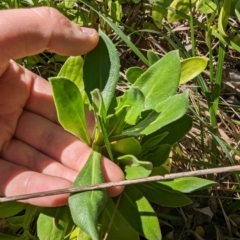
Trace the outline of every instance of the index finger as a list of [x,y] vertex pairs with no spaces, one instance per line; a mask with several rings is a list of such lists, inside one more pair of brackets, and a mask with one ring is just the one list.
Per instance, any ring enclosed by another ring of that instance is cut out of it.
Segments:
[[55,9],[48,7],[40,7],[38,8],[3,10],[0,11],[0,27],[1,31],[0,38],[0,57],[1,61],[0,66],[0,75],[3,73],[4,67],[10,59],[16,59],[39,53],[46,49],[61,55],[82,55],[93,49],[98,44],[98,33],[93,29],[79,27],[78,25],[70,21]]

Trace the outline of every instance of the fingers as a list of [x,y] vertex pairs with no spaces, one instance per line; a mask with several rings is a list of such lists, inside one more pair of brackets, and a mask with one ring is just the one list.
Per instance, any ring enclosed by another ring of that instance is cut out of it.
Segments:
[[[71,187],[72,183],[65,179],[52,176],[45,175],[31,171],[25,168],[6,161],[0,159],[0,183],[1,181],[0,188],[0,194],[4,194],[6,196],[12,196],[31,193],[58,189]],[[39,198],[31,199],[24,201],[31,204],[39,206],[47,207],[54,206],[59,206],[67,204],[68,194],[64,194],[62,195],[54,196]]]
[[[24,111],[19,120],[15,135],[16,138],[24,142],[33,148],[37,149],[44,154],[61,163],[68,168],[78,172],[80,171],[86,162],[91,151],[91,149],[72,135],[63,130],[60,126],[44,118],[30,112]],[[113,181],[119,181],[124,179],[124,175],[119,167],[111,161],[104,157],[102,161],[104,174],[106,182]],[[121,193],[124,187],[116,187],[108,189],[109,196],[115,196]]]
[[66,179],[72,182],[74,181],[78,173],[78,172],[65,166],[35,149],[28,145],[16,139],[12,139],[8,144],[6,144],[2,151],[1,157],[5,160],[17,164],[21,163],[21,167],[22,166],[32,171],[42,173],[46,175],[49,175]]
[[[8,147],[5,147],[2,152],[2,156],[7,162],[1,159],[0,160],[0,180],[1,184],[0,187],[0,193],[9,196],[32,193],[65,188],[71,187],[72,183],[77,176],[78,172],[66,167],[18,140],[14,139],[9,143]],[[63,195],[48,197],[32,199],[27,200],[28,203],[40,206],[58,206],[66,204],[68,196],[67,194]],[[116,165],[106,159],[103,159],[103,171],[106,182],[112,181],[111,176],[109,176],[109,172],[116,173]],[[107,189],[108,195],[113,197],[119,194],[123,190],[122,186],[121,188],[111,188]],[[21,167],[17,164],[21,163]]]
[[53,52],[63,55],[81,55],[86,53],[94,48],[98,41],[98,33],[93,29],[81,28],[76,24],[70,21],[55,9],[47,7],[42,7],[38,8],[21,9],[3,10],[0,11],[0,27],[1,31],[0,38],[0,57],[1,61],[0,70],[0,75],[2,74],[9,59],[17,59],[22,57],[36,54],[46,49]]

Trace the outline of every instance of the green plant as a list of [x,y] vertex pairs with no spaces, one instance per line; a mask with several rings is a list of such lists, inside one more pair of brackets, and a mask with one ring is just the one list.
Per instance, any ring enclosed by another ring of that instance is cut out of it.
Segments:
[[[218,110],[222,113],[219,105],[221,80],[225,53],[228,45],[231,51],[239,50],[239,33],[237,25],[231,20],[236,18],[239,23],[239,0],[209,0],[187,1],[183,0],[173,1],[159,0],[154,3],[152,11],[154,21],[160,30],[156,28],[148,29],[149,19],[147,19],[145,28],[135,31],[143,36],[153,36],[160,35],[164,37],[170,49],[178,49],[181,57],[181,83],[186,82],[198,74],[191,67],[201,63],[204,69],[207,61],[200,57],[195,63],[191,56],[204,54],[204,51],[197,52],[197,44],[199,40],[206,43],[205,49],[209,54],[210,83],[206,83],[206,79],[199,75],[195,80],[194,85],[198,90],[201,86],[201,92],[196,91],[193,97],[197,99],[198,106],[190,106],[194,121],[194,126],[200,129],[199,135],[188,135],[192,142],[198,143],[197,149],[200,153],[199,158],[189,159],[189,155],[182,156],[178,146],[174,144],[174,152],[177,148],[179,154],[176,163],[185,166],[208,168],[214,167],[218,164],[223,165],[234,164],[234,157],[231,152],[239,153],[234,146],[222,139],[216,128],[219,115]],[[190,128],[192,119],[185,114],[183,117],[163,127],[159,130],[147,136],[123,136],[119,139],[106,135],[109,140],[109,144],[105,144],[103,131],[99,130],[99,137],[90,137],[85,133],[81,133],[89,145],[95,147],[91,157],[99,158],[99,151],[111,158],[121,165],[126,174],[126,178],[135,177],[136,173],[142,176],[147,175],[151,170],[151,175],[169,173],[171,165],[171,153],[169,158],[170,147],[184,135]],[[0,233],[0,239],[64,239],[89,239],[89,237],[72,222],[69,207],[43,209],[19,203],[0,204],[0,217],[5,218],[10,230],[9,235]],[[102,7],[102,2],[81,0],[77,2],[79,7],[83,3],[91,9],[91,14],[71,7],[70,5],[78,1],[4,0],[0,4],[0,8],[7,8],[44,5],[56,7],[69,18],[80,24],[90,25],[95,16],[93,10],[99,15],[101,24],[107,30],[105,22],[116,31],[115,39],[119,36],[147,67],[151,66],[160,59],[153,51],[147,51],[147,59],[139,50],[120,29],[115,26],[116,21],[115,17]],[[202,179],[188,178],[175,181],[169,181],[170,186],[164,186],[168,181],[163,181],[159,183],[146,183],[135,187],[149,202],[153,202],[163,206],[169,206],[173,207],[168,217],[174,217],[174,207],[183,206],[190,202],[189,197],[196,199],[194,194],[186,196],[183,193],[195,190],[194,184]],[[142,231],[133,230],[140,226],[133,226],[133,221],[124,215],[123,205],[133,205],[139,195],[135,194],[130,203],[125,200],[109,199],[98,219],[100,236],[104,236],[104,231],[110,230],[109,238],[130,239],[138,239],[138,232],[143,235]],[[104,112],[102,107],[98,110],[94,103],[103,101],[102,93],[90,87],[85,91],[82,77],[76,84],[84,101],[84,107],[94,108],[96,113],[96,126],[104,126],[109,120],[111,114],[115,116],[113,123],[123,115],[132,112],[130,108],[115,115],[116,99],[120,101],[121,97],[114,97],[107,112],[106,120],[100,117]],[[44,55],[24,58],[24,65],[30,68],[40,63],[47,69],[47,76],[56,76],[56,68],[49,68],[49,62],[59,61],[64,62],[58,55]],[[69,58],[58,77],[66,77],[73,81],[83,69],[81,65],[88,60],[78,58]],[[192,51],[187,53],[180,35],[173,31],[174,27],[170,23],[174,18],[178,21],[185,21],[186,26],[190,26],[191,31],[184,33],[189,34],[192,45]],[[235,189],[237,185],[233,185],[231,191],[225,195],[220,197],[223,207],[218,213],[225,210],[228,215],[238,212],[239,206],[239,200],[235,197]],[[131,89],[133,85],[144,72],[143,68],[133,66],[125,72],[128,82],[124,83]],[[148,159],[139,157],[139,152],[149,145],[158,145],[158,150],[150,150],[151,154],[147,155],[156,165],[151,168]],[[139,91],[135,94],[134,90],[130,90],[126,97],[142,101],[141,95]],[[210,198],[210,193],[207,191],[198,195],[199,199]],[[163,164],[156,158],[152,157],[160,153],[163,159],[167,159]],[[146,225],[146,219],[139,217],[137,222]],[[35,222],[41,212],[37,227],[39,232],[37,237]],[[210,136],[212,140],[211,147],[204,140]],[[150,9],[145,9],[148,2],[144,1],[143,12],[148,13]],[[206,35],[205,42],[198,34],[204,31]],[[218,64],[214,66],[214,54],[218,55]],[[164,213],[160,212],[158,205],[157,215],[164,219]],[[198,14],[204,14],[203,22],[197,19]],[[66,75],[63,74],[63,69],[72,66]],[[203,100],[207,102],[207,106],[201,104],[202,93],[204,96]],[[138,211],[130,209],[137,216],[141,215]],[[211,193],[211,197],[218,197],[217,192]],[[101,203],[105,204],[105,195],[101,193],[103,198]],[[168,20],[162,24],[162,20],[166,15]],[[131,152],[129,145],[133,145],[135,150]],[[96,182],[102,181],[100,173]],[[183,8],[182,3],[187,3],[187,7]],[[143,111],[142,120],[147,116]],[[92,168],[91,160],[87,168]],[[76,180],[75,184],[85,184]],[[128,196],[128,190],[122,196]],[[213,47],[220,40],[220,45]],[[186,224],[188,229],[191,221]],[[127,28],[124,23],[119,24]],[[134,32],[130,28],[130,35]],[[103,143],[100,147],[96,143]],[[178,223],[183,222],[181,217]],[[124,236],[119,234],[127,232]],[[203,69],[196,70],[200,73]],[[94,91],[92,96],[90,90]],[[122,1],[117,1],[122,5]],[[122,99],[123,104],[126,99]],[[136,208],[141,209],[140,205]],[[77,114],[79,115],[83,108]]]
[[[100,42],[96,49],[86,55],[84,60],[80,57],[70,57],[63,66],[57,77],[50,78],[59,120],[63,127],[93,148],[92,152],[86,164],[74,182],[73,186],[80,186],[100,183],[104,181],[102,176],[101,163],[101,152],[107,156],[121,167],[125,173],[126,179],[140,178],[167,173],[168,171],[163,165],[169,161],[169,155],[171,147],[174,143],[184,136],[191,127],[191,118],[185,115],[188,105],[188,95],[187,91],[179,94],[175,94],[179,84],[181,75],[181,62],[177,51],[172,51],[159,60],[152,52],[148,54],[152,66],[140,75],[138,70],[137,76],[128,83],[129,87],[122,95],[115,97],[115,90],[119,77],[119,59],[117,51],[109,38],[100,31]],[[161,239],[161,233],[157,216],[148,201],[171,207],[184,206],[191,203],[190,199],[182,193],[191,191],[214,184],[214,182],[196,178],[183,178],[175,181],[159,182],[134,186],[127,186],[121,196],[115,199],[108,199],[105,190],[96,190],[82,193],[72,194],[69,199],[69,207],[73,220],[77,227],[72,233],[72,237],[76,235],[86,237],[80,239],[101,239],[108,230],[108,239],[116,239],[116,236],[122,236],[118,239],[139,239],[138,233],[148,239]],[[62,221],[62,227],[52,225],[53,219],[57,219],[64,215],[70,214],[68,208],[64,207],[49,211],[45,209],[39,216],[37,228],[39,239],[46,239],[46,225],[52,229],[49,239],[61,239],[74,229],[73,221]],[[89,136],[87,131],[84,112],[85,107],[89,109],[95,114],[95,127],[93,137]],[[136,68],[130,68],[127,75],[135,76]],[[189,62],[197,60],[192,58]],[[182,182],[188,182],[187,186]],[[182,62],[183,66],[188,63]]]
[[[206,59],[192,58],[181,62],[177,51],[172,51],[161,59],[152,51],[148,51],[148,60],[151,65],[147,71],[140,71],[137,67],[129,68],[126,75],[129,79],[127,90],[119,96],[115,95],[116,85],[119,79],[119,58],[116,48],[108,37],[100,31],[100,41],[96,49],[86,55],[84,60],[80,57],[70,57],[65,63],[57,76],[49,79],[52,86],[59,121],[64,128],[93,148],[87,162],[73,184],[73,186],[80,186],[100,183],[104,181],[101,168],[101,154],[105,155],[121,167],[125,173],[126,179],[133,179],[169,173],[171,162],[169,155],[171,146],[188,132],[192,125],[192,119],[185,114],[188,107],[188,92],[175,94],[181,79],[184,83],[203,70],[206,64]],[[0,204],[0,217],[4,217],[10,225],[10,229],[21,239],[37,239],[31,225],[37,215],[37,235],[39,239],[101,239],[108,231],[108,239],[116,239],[116,235],[121,239],[139,239],[139,234],[148,239],[161,239],[161,232],[157,216],[149,202],[153,202],[163,206],[176,207],[188,205],[192,201],[184,194],[201,188],[211,186],[214,182],[193,177],[167,181],[162,181],[134,186],[127,186],[119,198],[111,199],[107,197],[105,190],[97,190],[74,194],[69,197],[69,207],[46,208],[42,209],[19,203],[10,211],[9,210],[13,204]],[[85,114],[86,107],[92,111],[95,117],[95,126],[93,136],[89,136],[86,125]],[[187,69],[197,62],[205,62],[198,68],[193,68],[189,73]],[[0,238],[9,239],[17,238],[4,234],[0,234]],[[19,217],[15,215],[21,213]]]

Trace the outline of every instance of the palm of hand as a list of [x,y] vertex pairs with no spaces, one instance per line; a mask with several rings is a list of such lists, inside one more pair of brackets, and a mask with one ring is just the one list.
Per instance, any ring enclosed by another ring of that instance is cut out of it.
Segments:
[[[89,156],[91,149],[70,134],[63,130],[58,123],[50,86],[47,81],[20,66],[8,58],[18,58],[40,52],[46,48],[64,55],[77,55],[82,54],[92,49],[96,44],[98,39],[97,35],[88,36],[81,31],[77,25],[71,23],[55,10],[47,8],[40,8],[36,9],[10,10],[13,12],[1,11],[0,28],[6,31],[0,35],[0,44],[2,47],[0,53],[0,59],[2,59],[0,65],[0,195],[4,195],[8,196],[70,187],[75,178]],[[123,179],[123,175],[120,169],[114,163],[103,157],[103,169],[106,181],[115,181]],[[54,206],[66,204],[68,195],[63,195],[32,199],[26,202],[36,205],[47,206]],[[109,189],[109,194],[113,196],[118,194],[122,191],[122,187]],[[22,22],[22,26],[29,25],[29,28],[20,29],[15,24],[11,24],[11,21]],[[55,29],[56,22],[64,25]],[[9,50],[7,57],[4,51],[5,48]],[[29,43],[30,49],[26,49],[26,43]],[[30,15],[32,17],[32,21],[27,20]],[[41,23],[46,20],[46,25]],[[39,23],[39,15],[42,19]],[[7,29],[4,25],[9,24]],[[68,38],[69,34],[72,38]]]
[[[0,164],[1,165],[0,176],[0,193],[7,195],[13,195],[24,192],[41,191],[56,188],[70,187],[77,173],[83,163],[80,159],[86,159],[85,155],[89,155],[89,149],[71,135],[67,133],[57,124],[55,108],[52,99],[51,90],[48,82],[16,64],[15,62],[10,61],[7,69],[0,79],[0,87],[1,91],[0,100],[0,127],[1,131],[0,140],[1,157]],[[43,205],[47,204],[58,205],[65,204],[67,196],[62,196],[57,198],[53,197],[52,201],[48,198],[45,203],[41,198],[38,203],[37,199],[31,201],[35,204]],[[41,181],[50,183],[44,187]],[[76,151],[77,144],[81,152]],[[76,155],[74,161],[70,159]],[[55,148],[58,148],[57,152]]]

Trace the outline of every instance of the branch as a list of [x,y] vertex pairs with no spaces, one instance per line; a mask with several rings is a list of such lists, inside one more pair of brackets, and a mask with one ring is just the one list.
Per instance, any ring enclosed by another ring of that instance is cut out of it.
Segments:
[[137,179],[114,182],[105,183],[93,185],[84,186],[68,188],[48,191],[43,192],[33,193],[21,195],[6,197],[1,197],[0,199],[0,203],[13,201],[20,200],[24,200],[34,198],[43,197],[68,193],[75,193],[93,190],[107,188],[111,187],[127,185],[143,183],[158,181],[165,180],[169,180],[184,177],[196,176],[214,174],[228,172],[235,172],[240,171],[240,166],[238,165],[239,166],[235,166],[216,168],[209,169],[194,171],[177,173],[171,174],[167,174],[163,176],[152,176],[150,177]]

